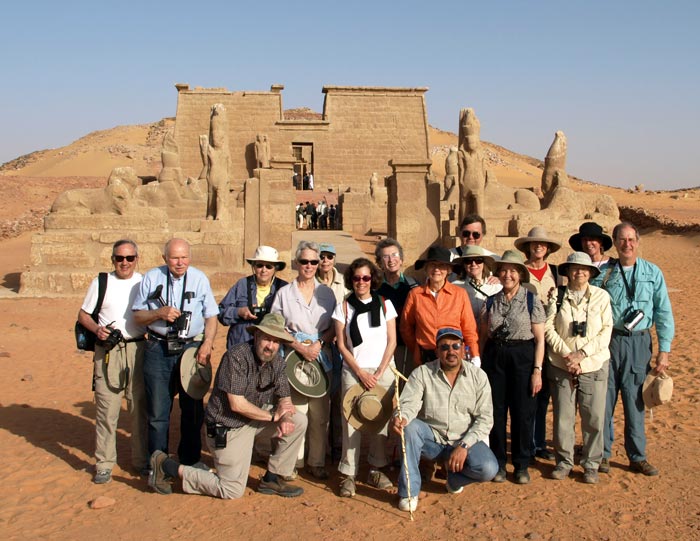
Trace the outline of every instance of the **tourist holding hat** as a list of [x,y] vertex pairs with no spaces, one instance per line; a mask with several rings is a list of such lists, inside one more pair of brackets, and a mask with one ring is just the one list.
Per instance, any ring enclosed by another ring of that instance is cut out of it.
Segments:
[[557,464],[551,475],[553,479],[561,480],[568,477],[574,465],[575,426],[577,405],[581,419],[581,431],[583,439],[583,451],[579,462],[584,471],[583,482],[591,484],[598,483],[598,470],[603,454],[605,408],[610,354],[609,347],[613,324],[610,297],[604,290],[589,284],[589,279],[601,273],[585,252],[574,252],[558,267],[560,275],[568,277],[568,282],[559,306],[557,295],[551,295],[547,307],[547,318],[545,330],[548,364],[546,373],[549,380],[554,412],[554,442]]
[[[243,497],[247,484],[254,445],[264,439],[273,451],[269,458],[267,469],[258,486],[258,492],[289,497],[300,496],[304,490],[300,487],[288,484],[285,479],[292,475],[307,425],[307,418],[297,411],[291,402],[289,382],[285,374],[285,363],[280,354],[280,344],[294,341],[284,328],[284,318],[277,314],[266,314],[259,324],[248,326],[247,331],[255,337],[252,345],[246,342],[235,345],[225,353],[218,368],[212,392],[206,410],[207,444],[213,457],[216,474],[210,469],[183,465],[158,449],[151,458],[153,472],[148,482],[154,490],[162,495],[172,493],[168,478],[181,478],[183,492],[230,499]],[[191,391],[204,395],[209,387],[209,382],[188,384],[183,374],[183,385]],[[193,355],[188,365],[196,365]]]
[[338,347],[343,359],[341,386],[342,399],[346,415],[342,421],[342,456],[338,469],[343,476],[340,487],[340,497],[352,497],[355,493],[355,479],[358,472],[362,434],[361,430],[368,431],[369,447],[368,461],[370,465],[368,484],[384,490],[393,484],[381,470],[388,464],[385,452],[388,434],[387,423],[392,409],[391,405],[394,377],[391,369],[396,341],[396,312],[391,302],[375,293],[382,279],[379,269],[365,257],[354,260],[344,273],[346,287],[351,288],[352,292],[345,300],[337,305],[333,314]]
[[[579,232],[573,235],[569,239],[569,244],[574,251],[587,253],[595,266],[602,271],[612,259],[604,255],[604,252],[610,249],[613,245],[612,239],[609,235],[605,234],[602,227],[598,224],[594,222],[585,222],[579,228]],[[591,284],[599,286],[602,281],[600,274],[597,278],[591,277]]]
[[515,483],[525,484],[530,481],[528,467],[532,454],[531,443],[536,402],[535,397],[542,387],[542,371],[544,359],[544,334],[545,312],[542,304],[533,293],[522,286],[530,277],[521,254],[514,250],[507,250],[495,265],[496,274],[504,289],[486,301],[480,321],[480,340],[484,347],[482,367],[488,376],[492,391],[494,423],[490,438],[490,445],[498,461],[499,470],[493,481],[500,482],[506,481],[506,469],[507,417],[510,412],[511,455],[515,470]]
[[252,343],[252,337],[245,331],[251,323],[259,322],[265,314],[269,312],[274,298],[278,290],[288,283],[277,277],[275,272],[283,270],[286,266],[285,262],[279,260],[278,251],[270,246],[261,245],[257,247],[252,258],[246,259],[252,268],[252,274],[237,281],[228,292],[219,305],[219,321],[222,325],[230,326],[227,337],[227,349],[238,343],[248,342]]
[[450,250],[438,245],[429,246],[426,257],[415,262],[415,269],[419,270],[425,267],[427,276],[425,284],[411,289],[406,300],[400,324],[401,335],[407,347],[412,351],[415,367],[436,358],[435,336],[438,330],[445,326],[458,329],[462,332],[466,344],[470,349],[473,361],[478,367],[480,362],[478,338],[476,324],[467,293],[463,289],[448,282],[447,278],[452,268]]
[[490,284],[488,280],[495,266],[495,259],[484,249],[476,245],[462,246],[462,256],[452,261],[455,271],[460,277],[451,283],[461,287],[468,293],[473,313],[477,321],[483,305],[486,299],[496,294],[502,289],[502,285],[496,279]]
[[[316,280],[315,275],[320,262],[320,247],[316,242],[302,241],[297,246],[295,257],[298,273],[297,277],[290,283],[279,290],[272,304],[271,312],[281,314],[285,319],[287,329],[295,339],[288,346],[306,361],[318,360],[328,376],[332,368],[330,346],[335,334],[332,315],[336,305],[336,299],[332,290]],[[328,475],[325,465],[330,404],[328,395],[318,396],[308,396],[292,388],[292,400],[296,408],[308,416],[308,454],[306,462],[311,475],[319,479],[326,479]],[[304,462],[304,446],[302,443],[297,465],[301,466]]]

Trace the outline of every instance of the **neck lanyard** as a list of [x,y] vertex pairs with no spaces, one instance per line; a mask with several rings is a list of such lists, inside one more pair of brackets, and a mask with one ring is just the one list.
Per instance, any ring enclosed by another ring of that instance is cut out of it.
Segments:
[[[168,269],[167,278],[167,282],[166,305],[170,306],[170,297],[171,289],[173,288],[173,284],[171,282],[171,275]],[[185,299],[185,294],[186,286],[187,274],[186,272],[182,279],[183,281],[181,298],[180,309],[181,313],[183,311]]]
[[[567,296],[569,303],[572,319],[573,321],[577,321],[577,318],[574,313],[573,302],[574,299],[571,290],[568,290],[568,294]],[[589,320],[588,319],[590,302],[587,295],[588,291],[584,290],[581,300],[586,302],[585,317],[585,321]],[[576,305],[577,310],[580,304],[580,303]]]
[[[621,263],[618,258],[618,264],[622,277],[629,301],[633,303],[635,295],[636,283],[633,283],[632,288],[626,278],[624,270]],[[631,281],[635,281],[636,265],[636,259],[632,271]]]

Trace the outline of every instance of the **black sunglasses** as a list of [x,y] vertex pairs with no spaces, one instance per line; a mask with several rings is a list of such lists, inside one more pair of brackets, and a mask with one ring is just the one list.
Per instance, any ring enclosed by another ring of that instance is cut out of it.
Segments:
[[319,264],[319,260],[317,259],[313,260],[305,259],[298,259],[298,263],[303,266],[307,265],[311,265],[315,266]]
[[256,263],[255,266],[256,269],[260,269],[264,268],[270,270],[271,270],[276,266],[270,263]]
[[138,256],[136,255],[126,255],[128,256],[120,255],[113,255],[112,257],[114,261],[119,262],[123,262],[126,258],[126,261],[130,262],[134,262]]
[[441,344],[439,347],[441,351],[449,351],[450,349],[455,350],[459,350],[463,347],[461,343],[453,343],[451,344]]
[[480,238],[482,236],[480,232],[472,231],[465,230],[461,232],[462,237],[467,238],[471,237],[471,238],[475,239],[475,240]]
[[466,260],[465,264],[467,265],[471,263],[479,264],[483,264],[484,263],[484,259],[482,258],[473,258]]
[[322,253],[320,256],[321,259],[332,260],[336,257],[335,256],[334,254],[326,253]]
[[352,278],[353,282],[359,283],[360,281],[365,282],[370,282],[372,278],[371,275],[354,275]]

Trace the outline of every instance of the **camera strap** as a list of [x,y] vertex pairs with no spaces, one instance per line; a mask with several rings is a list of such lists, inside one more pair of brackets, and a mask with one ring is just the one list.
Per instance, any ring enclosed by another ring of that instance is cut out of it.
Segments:
[[[636,285],[633,282],[632,288],[629,284],[625,275],[625,272],[619,259],[618,259],[617,263],[619,267],[620,271],[627,294],[628,299],[632,304],[634,301]],[[631,281],[635,282],[634,281],[636,272],[636,267],[637,263],[635,259],[635,262],[632,271]]]
[[[182,288],[181,301],[179,310],[182,312],[184,308],[184,304],[186,297],[185,293],[186,291],[187,273],[185,273],[182,279]],[[171,275],[168,269],[166,288],[167,288],[166,299],[166,305],[170,306],[170,294],[173,289],[173,285],[171,281]]]

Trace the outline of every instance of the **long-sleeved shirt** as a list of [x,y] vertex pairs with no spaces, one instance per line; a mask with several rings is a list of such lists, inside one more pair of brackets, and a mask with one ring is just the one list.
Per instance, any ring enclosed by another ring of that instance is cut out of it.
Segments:
[[[581,361],[580,366],[583,373],[598,371],[610,357],[609,347],[612,331],[613,322],[610,298],[607,292],[597,287],[589,285],[581,297],[581,302],[577,304],[574,296],[567,287],[559,311],[556,310],[556,300],[554,296],[546,308],[547,316],[545,328],[545,336],[548,347],[547,354],[551,363],[562,370],[567,370],[566,363],[563,357],[580,349],[586,357]],[[585,336],[572,336],[572,321],[586,322],[586,331]]]
[[626,280],[634,294],[632,299],[628,298],[628,293],[622,277],[620,266],[616,263],[609,275],[604,270],[603,287],[610,294],[612,308],[614,329],[623,330],[625,318],[631,310],[639,309],[643,311],[644,317],[634,329],[636,331],[648,329],[655,324],[660,352],[670,352],[671,343],[675,332],[675,325],[669,297],[664,277],[660,269],[655,265],[641,258],[637,258],[635,266],[625,271]]
[[440,365],[440,361],[436,360],[414,368],[401,394],[400,400],[401,416],[409,422],[417,418],[429,425],[439,443],[455,445],[462,440],[469,448],[479,441],[486,441],[493,424],[493,409],[490,386],[485,372],[465,360],[452,388]]
[[435,297],[427,284],[413,288],[409,293],[404,308],[400,323],[401,336],[409,349],[414,350],[418,347],[428,350],[434,350],[436,346],[435,339],[438,329],[448,327],[461,330],[465,342],[470,348],[472,357],[479,356],[478,336],[476,324],[469,299],[465,290],[446,281],[444,286]]

